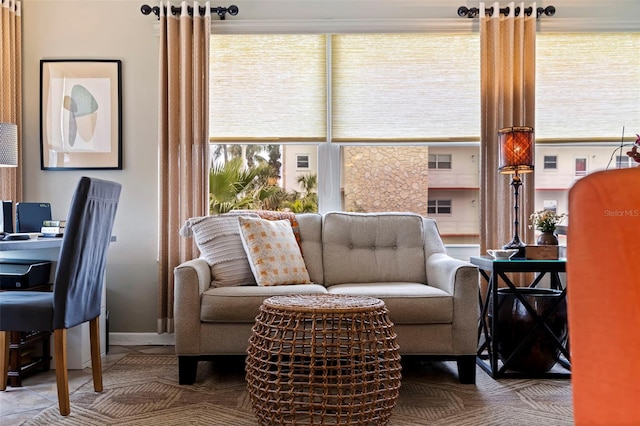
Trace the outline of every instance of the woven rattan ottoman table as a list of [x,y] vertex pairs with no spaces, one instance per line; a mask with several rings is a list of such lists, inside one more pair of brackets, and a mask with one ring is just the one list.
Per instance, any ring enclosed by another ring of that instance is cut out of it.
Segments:
[[247,384],[252,406],[261,425],[386,425],[397,400],[401,381],[400,358],[394,332],[384,302],[376,298],[336,295],[295,295],[272,297],[264,301],[256,320],[250,340],[246,365]]

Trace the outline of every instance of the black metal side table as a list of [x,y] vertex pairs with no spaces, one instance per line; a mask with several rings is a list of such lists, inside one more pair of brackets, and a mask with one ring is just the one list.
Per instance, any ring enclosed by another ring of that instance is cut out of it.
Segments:
[[[479,290],[480,317],[478,327],[478,338],[479,344],[476,359],[477,364],[493,378],[510,377],[534,377],[569,378],[571,368],[567,334],[566,315],[566,291],[559,274],[566,271],[566,260],[526,260],[522,259],[508,260],[495,260],[489,256],[470,257],[470,263],[478,266],[480,274],[488,284],[484,295],[480,285]],[[544,338],[557,354],[552,361],[554,368],[547,371],[529,371],[516,368],[518,355],[526,355],[531,343]],[[515,330],[505,330],[504,321],[500,316],[506,313],[500,306],[504,299],[503,295],[505,291],[512,295],[518,307],[512,309],[522,311],[531,318],[532,325],[520,334]],[[550,286],[556,296],[544,313],[539,313],[527,294],[537,287],[547,274],[550,279]],[[515,287],[507,273],[536,273],[535,277],[528,287]],[[517,341],[513,345],[513,353],[507,355],[499,353],[500,348],[505,349],[500,340],[508,337]],[[560,337],[554,332],[563,306],[565,315],[564,324],[565,336]],[[506,285],[501,286],[500,281]]]

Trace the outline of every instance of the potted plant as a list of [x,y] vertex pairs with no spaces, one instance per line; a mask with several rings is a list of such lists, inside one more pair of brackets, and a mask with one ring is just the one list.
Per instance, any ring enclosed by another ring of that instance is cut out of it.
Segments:
[[541,210],[533,213],[530,217],[532,224],[528,226],[532,229],[532,227],[541,232],[537,240],[537,245],[558,245],[558,240],[555,231],[558,224],[559,224],[567,217],[566,213],[559,214],[552,210]]
[[[640,134],[636,134],[637,138],[633,145],[632,144],[632,148],[630,151],[626,152],[627,156],[631,157],[636,163],[640,163],[640,152],[638,150],[640,147]],[[638,165],[640,168],[640,164]]]

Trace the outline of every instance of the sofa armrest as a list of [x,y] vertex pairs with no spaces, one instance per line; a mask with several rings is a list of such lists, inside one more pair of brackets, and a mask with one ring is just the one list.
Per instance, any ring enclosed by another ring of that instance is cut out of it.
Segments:
[[468,262],[453,258],[445,253],[435,253],[427,258],[426,263],[427,284],[439,288],[453,296],[453,337],[454,351],[458,354],[475,354],[477,347],[477,332],[479,313],[479,274],[476,266]]
[[200,328],[201,296],[204,291],[210,287],[211,279],[211,270],[209,264],[203,259],[198,258],[187,261],[174,268],[174,311],[175,333],[175,350],[178,355],[191,354],[198,354],[200,350]]

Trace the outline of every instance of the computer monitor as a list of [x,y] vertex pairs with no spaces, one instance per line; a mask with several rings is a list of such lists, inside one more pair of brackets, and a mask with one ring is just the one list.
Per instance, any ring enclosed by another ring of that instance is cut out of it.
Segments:
[[0,234],[5,233],[13,233],[13,201],[0,201]]
[[16,204],[16,232],[21,233],[36,232],[40,232],[43,225],[43,221],[52,219],[51,212],[51,207],[50,203],[36,202],[21,202]]

